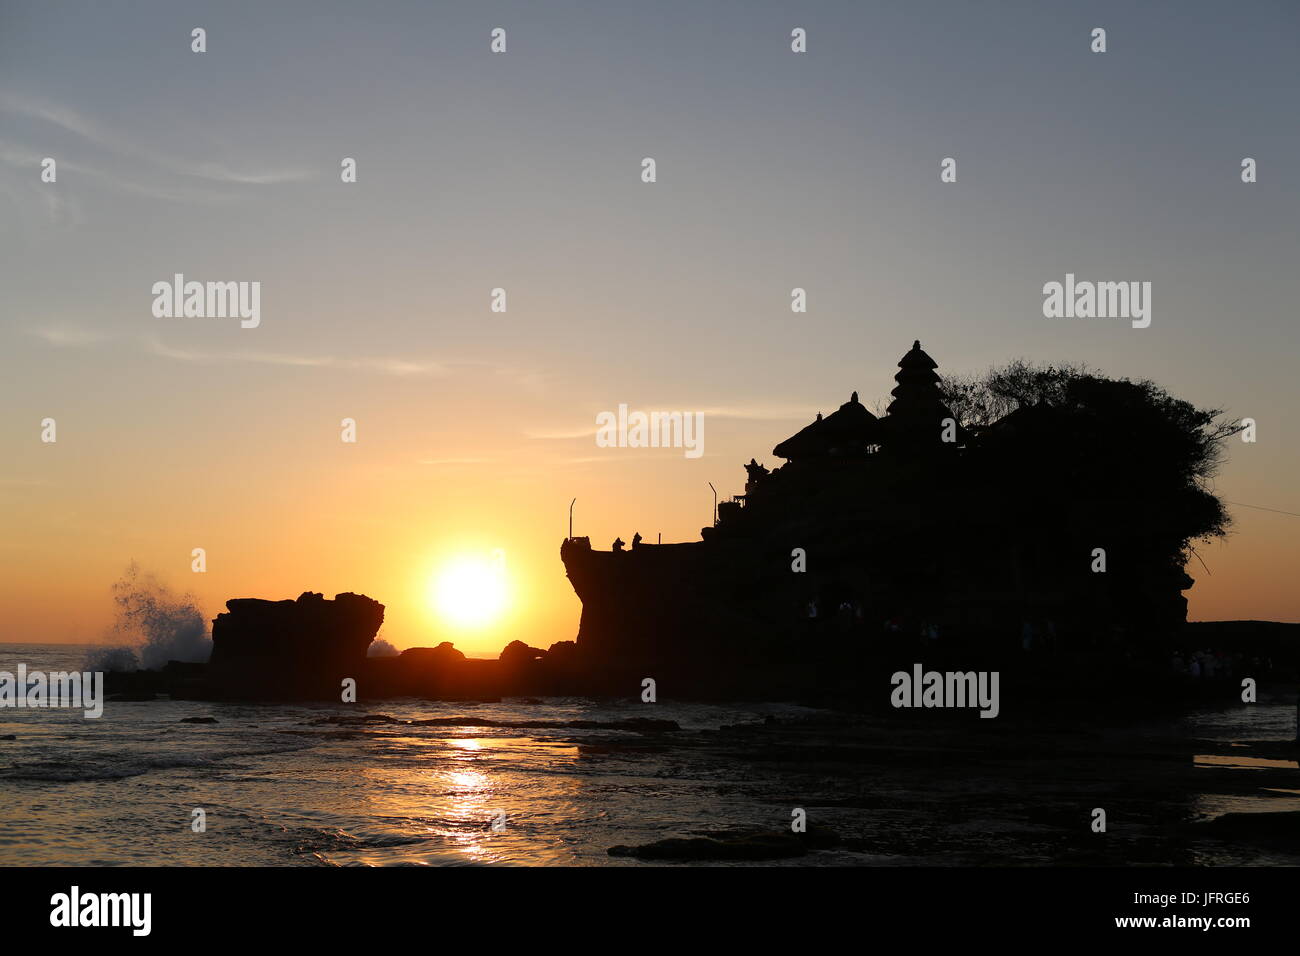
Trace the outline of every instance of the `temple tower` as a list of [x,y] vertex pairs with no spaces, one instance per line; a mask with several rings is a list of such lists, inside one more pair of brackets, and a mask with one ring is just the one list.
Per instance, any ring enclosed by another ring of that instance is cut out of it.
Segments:
[[895,376],[896,386],[891,393],[894,398],[888,407],[886,421],[894,439],[908,443],[940,443],[944,419],[952,416],[939,389],[940,378],[935,371],[937,364],[920,346],[920,341],[915,340],[912,348],[898,361],[899,371]]

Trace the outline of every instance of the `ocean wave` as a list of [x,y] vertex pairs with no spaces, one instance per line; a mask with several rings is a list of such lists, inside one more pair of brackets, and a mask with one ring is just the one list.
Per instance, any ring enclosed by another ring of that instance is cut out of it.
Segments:
[[94,650],[86,657],[85,669],[95,671],[159,670],[171,660],[200,663],[209,660],[212,646],[205,616],[192,595],[177,597],[164,585],[132,563],[122,577],[112,588],[117,609],[115,621],[110,632],[112,645]]
[[81,761],[75,764],[59,761],[36,761],[0,769],[0,780],[71,783],[101,780],[114,780],[135,777],[154,772],[186,768],[218,768],[225,762],[241,758],[283,754],[308,749],[308,745],[246,748],[215,753],[124,756],[116,756],[95,761]]
[[677,721],[671,720],[637,717],[609,721],[583,719],[563,720],[537,720],[531,719],[509,720],[463,716],[401,719],[387,714],[368,714],[364,715],[332,715],[317,719],[313,724],[434,726],[457,727],[481,727],[507,729],[559,729],[618,730],[654,733],[678,731],[682,729]]

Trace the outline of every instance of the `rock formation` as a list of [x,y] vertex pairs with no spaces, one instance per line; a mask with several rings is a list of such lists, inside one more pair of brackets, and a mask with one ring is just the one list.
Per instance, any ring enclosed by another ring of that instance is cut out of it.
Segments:
[[[1220,504],[1199,480],[1212,472],[1213,448],[1231,429],[1153,385],[1053,369],[1012,369],[984,389],[947,387],[918,340],[901,359],[887,415],[876,418],[855,393],[830,416],[821,417],[772,449],[786,463],[769,470],[750,459],[744,493],[717,504],[715,521],[694,541],[597,552],[587,537],[565,538],[559,550],[570,582],[582,604],[576,651],[602,694],[631,694],[646,676],[655,678],[661,695],[854,700],[899,669],[946,654],[956,670],[1025,670],[1024,685],[1060,687],[1061,672],[1136,688],[1175,678],[1168,661],[1184,639],[1189,542],[1222,529]],[[967,401],[968,426],[952,410],[949,396]]]
[[219,614],[212,625],[213,650],[207,673],[208,689],[214,696],[251,699],[299,698],[340,699],[343,678],[359,679],[365,666],[367,650],[383,622],[384,606],[371,598],[353,593],[338,594],[332,602],[319,593],[305,592],[295,600],[232,599],[226,602],[227,612]]
[[473,701],[496,700],[505,697],[545,695],[571,695],[592,692],[592,687],[572,641],[558,642],[548,652],[516,640],[507,645],[496,660],[468,658],[446,641],[433,648],[407,648],[399,657],[384,659],[373,658],[368,661],[360,685],[361,696],[371,698],[410,696],[431,699]]

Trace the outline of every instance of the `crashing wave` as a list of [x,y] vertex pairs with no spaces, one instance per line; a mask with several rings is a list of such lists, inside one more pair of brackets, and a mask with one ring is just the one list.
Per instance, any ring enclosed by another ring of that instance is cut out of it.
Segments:
[[176,596],[164,585],[132,563],[121,579],[112,586],[117,612],[109,637],[111,645],[89,652],[85,667],[90,670],[106,671],[159,670],[170,660],[199,663],[208,661],[212,648],[206,618],[192,595]]

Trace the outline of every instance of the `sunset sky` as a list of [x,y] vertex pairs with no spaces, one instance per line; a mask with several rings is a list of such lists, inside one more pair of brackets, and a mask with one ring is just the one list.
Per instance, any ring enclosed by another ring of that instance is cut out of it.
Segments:
[[[945,371],[974,372],[1011,359],[1081,362],[1114,376],[1150,377],[1183,399],[1258,420],[1257,444],[1232,443],[1215,489],[1229,501],[1300,513],[1300,378],[1296,373],[1300,268],[1298,6],[1288,3],[1003,4],[929,3],[66,3],[0,2],[0,641],[99,641],[113,616],[110,587],[132,560],[214,616],[228,597],[294,598],[303,590],[369,593],[389,608],[381,636],[401,648],[450,640],[470,654],[489,655],[515,637],[540,646],[575,637],[580,608],[557,554],[576,497],[574,531],[606,549],[615,537],[694,541],[711,516],[710,480],[724,497],[741,492],[749,457],[776,466],[771,447],[857,390],[869,407],[888,394],[897,361],[917,337]],[[1192,562],[1191,618],[1300,621],[1300,517],[1234,506],[1232,534]],[[431,579],[447,560],[504,552],[510,610],[490,627],[460,627],[433,609]],[[623,403],[634,409],[705,412],[704,454],[595,447],[595,416]],[[1043,318],[1042,285],[1065,277],[1152,282],[1153,322]],[[261,282],[261,326],[245,330],[235,318],[154,318],[151,285],[173,277]],[[808,314],[790,313],[791,288],[807,289]],[[808,29],[808,53],[790,53],[792,28]],[[1106,27],[1109,51],[1091,54],[1089,32]],[[1240,182],[1242,157],[1258,160],[1259,182]],[[507,30],[507,53],[488,52],[493,27]],[[939,162],[956,158],[957,183],[940,183]],[[507,289],[508,312],[489,311],[492,288]],[[190,52],[192,28],[207,29],[207,53]],[[357,183],[340,182],[342,158],[357,159]],[[57,183],[41,183],[41,158],[57,160]],[[340,420],[356,419],[358,442],[340,441]],[[642,157],[656,159],[658,182],[641,182]],[[194,547],[207,549],[207,573],[190,572]],[[57,420],[57,444],[39,440],[45,417]]]

